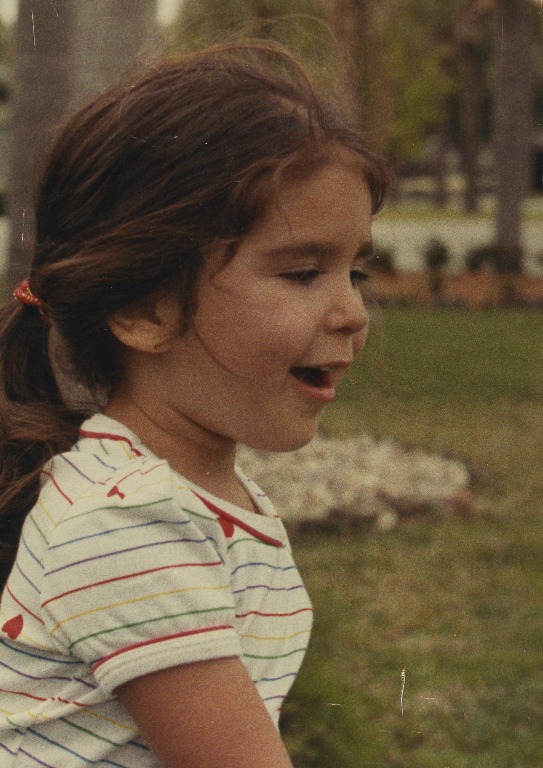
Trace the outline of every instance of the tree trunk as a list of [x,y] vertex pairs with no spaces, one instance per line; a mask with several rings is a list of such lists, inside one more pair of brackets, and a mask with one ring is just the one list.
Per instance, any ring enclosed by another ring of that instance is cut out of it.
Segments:
[[478,207],[478,171],[479,131],[481,115],[480,108],[480,92],[479,77],[477,62],[477,51],[474,47],[466,45],[460,47],[459,56],[460,91],[460,155],[464,181],[464,210],[469,213],[477,211]]
[[337,41],[338,56],[337,75],[337,89],[339,96],[344,102],[347,114],[368,136],[381,152],[387,143],[392,111],[391,103],[390,80],[385,69],[383,57],[383,44],[380,38],[377,21],[379,7],[374,4],[374,0],[334,0],[332,14],[332,24]]
[[459,97],[460,139],[460,155],[465,184],[464,195],[464,209],[468,212],[475,212],[478,207],[478,172],[479,134],[481,119],[481,75],[478,64],[479,55],[485,39],[485,30],[484,25],[488,16],[495,8],[496,0],[470,0],[469,4],[461,8],[456,17],[453,35],[456,46],[460,90]]
[[72,110],[124,75],[139,53],[151,53],[156,45],[156,0],[54,0],[20,0],[16,33],[15,72],[13,89],[12,150],[8,205],[11,224],[11,238],[6,289],[10,292],[27,275],[33,247],[35,226],[33,205],[36,176],[43,150],[58,124],[68,111]]
[[521,226],[523,201],[528,191],[530,178],[530,154],[533,143],[534,130],[533,83],[530,52],[532,15],[529,0],[497,0],[495,52],[494,123],[494,144],[496,179],[497,207],[495,228],[502,272],[521,272],[522,265]]
[[8,208],[11,224],[10,248],[6,287],[9,292],[26,276],[33,248],[35,221],[33,207],[35,178],[44,149],[56,124],[62,117],[70,95],[69,57],[68,52],[72,35],[73,3],[69,0],[57,0],[53,3],[42,0],[20,0],[18,19],[15,32],[15,63],[13,89],[10,175],[9,180]]
[[139,58],[144,64],[157,50],[156,0],[73,0],[77,9],[72,61],[74,81],[74,96],[71,107],[76,107],[92,98],[117,80],[122,78]]
[[434,205],[439,208],[445,208],[447,204],[449,197],[447,181],[447,151],[449,147],[449,137],[446,129],[443,125],[436,133],[434,140],[432,168],[432,172],[434,183],[434,190],[433,197]]

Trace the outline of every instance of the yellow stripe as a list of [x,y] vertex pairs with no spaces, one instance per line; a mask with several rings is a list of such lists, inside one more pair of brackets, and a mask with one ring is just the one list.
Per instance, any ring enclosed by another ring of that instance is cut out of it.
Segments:
[[30,710],[28,710],[24,713],[36,720],[42,720],[47,721],[56,720],[52,716],[48,716],[44,714],[40,713],[35,713]]
[[52,648],[51,646],[47,646],[40,643],[30,636],[22,632],[21,632],[17,639],[21,638],[26,640],[32,647],[42,650],[48,653],[58,653],[58,649]]
[[218,586],[198,586],[169,591],[148,595],[95,608],[71,616],[61,621],[54,626],[50,634],[52,634],[63,624],[75,619],[95,613],[110,609],[145,601],[160,597],[192,591],[201,591],[205,590],[217,591],[229,589],[231,585],[227,584]]
[[52,516],[41,500],[38,500],[38,506],[42,509],[46,516],[55,526],[58,524],[56,519]]
[[104,715],[102,715],[91,710],[80,710],[80,713],[90,716],[96,719],[102,720],[116,726],[120,728],[134,733],[138,732],[134,727],[128,726]]

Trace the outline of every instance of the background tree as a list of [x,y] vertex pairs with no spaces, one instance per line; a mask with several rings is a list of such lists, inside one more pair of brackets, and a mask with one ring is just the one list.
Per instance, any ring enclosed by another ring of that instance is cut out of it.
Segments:
[[171,27],[168,37],[168,47],[171,52],[184,52],[210,45],[250,38],[260,38],[278,41],[294,51],[305,63],[317,83],[325,88],[329,87],[335,59],[335,43],[328,18],[328,8],[330,0],[223,0],[219,3],[214,0],[184,0],[176,21]]
[[386,64],[383,36],[383,29],[387,21],[387,8],[374,0],[335,0],[331,9],[331,25],[335,34],[337,50],[336,57],[336,93],[342,95],[349,115],[365,132],[380,151],[386,151],[390,141],[392,118],[392,80],[389,69]]
[[470,0],[467,6],[460,9],[456,17],[453,32],[455,47],[455,57],[457,65],[457,94],[459,139],[458,144],[465,185],[464,190],[464,208],[466,212],[475,212],[478,208],[479,181],[478,158],[480,148],[483,117],[483,85],[485,78],[483,69],[485,44],[488,37],[488,18],[495,6],[495,0]]
[[73,3],[68,0],[58,0],[54,3],[20,0],[18,20],[15,31],[14,52],[14,71],[12,85],[12,132],[8,208],[11,224],[10,253],[7,281],[9,290],[26,275],[34,238],[33,194],[36,166],[53,127],[65,112],[70,94],[70,47],[73,30]]
[[531,176],[530,161],[534,143],[534,92],[532,48],[533,33],[536,26],[535,9],[530,0],[496,0],[494,56],[495,62],[493,129],[497,203],[496,226],[496,242],[500,255],[501,267],[504,272],[517,272],[522,270],[521,226],[522,204],[527,194]]
[[139,58],[143,62],[155,53],[158,43],[156,21],[156,0],[71,0],[77,9],[74,21],[74,36],[71,54],[71,63],[73,75],[72,106],[83,103],[123,76]]
[[53,3],[45,0],[20,0],[15,35],[14,75],[12,93],[12,148],[9,185],[8,207],[11,223],[10,247],[6,286],[9,292],[27,274],[34,238],[33,198],[36,174],[46,146],[54,130],[69,110],[122,76],[144,45],[148,51],[156,23],[156,0],[57,0]]
[[392,128],[388,150],[399,165],[421,158],[429,136],[438,137],[436,144],[438,148],[449,117],[449,101],[454,85],[449,66],[451,47],[449,30],[456,2],[436,3],[431,0],[389,0],[386,5],[388,11],[383,23],[382,45],[384,46],[388,71],[392,80],[393,102]]

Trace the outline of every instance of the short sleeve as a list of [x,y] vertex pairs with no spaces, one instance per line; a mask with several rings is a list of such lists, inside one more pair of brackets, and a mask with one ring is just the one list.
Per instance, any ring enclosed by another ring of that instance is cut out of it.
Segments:
[[63,651],[89,664],[101,689],[111,691],[126,681],[150,672],[180,664],[241,654],[240,640],[234,628],[235,611],[228,570],[222,553],[221,528],[213,517],[205,513],[194,494],[176,482],[168,464],[143,460],[138,467],[117,475],[87,496],[78,499],[53,532],[44,561],[42,611],[50,636]]

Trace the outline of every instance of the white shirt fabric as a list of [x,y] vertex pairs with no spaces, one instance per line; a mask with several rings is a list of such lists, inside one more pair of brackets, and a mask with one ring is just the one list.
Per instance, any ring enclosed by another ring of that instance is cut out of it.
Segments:
[[147,450],[132,432],[108,417],[97,414],[83,424],[80,439],[70,451],[55,458],[44,469],[41,493],[24,526],[15,565],[3,593],[0,606],[0,764],[8,768],[79,768],[85,765],[119,768],[157,768],[158,763],[141,738],[134,723],[113,694],[120,684],[153,671],[207,659],[240,655],[276,726],[281,705],[299,669],[309,638],[312,616],[311,605],[292,556],[285,529],[265,494],[239,472],[239,476],[260,514],[253,513],[216,498],[186,480]]

